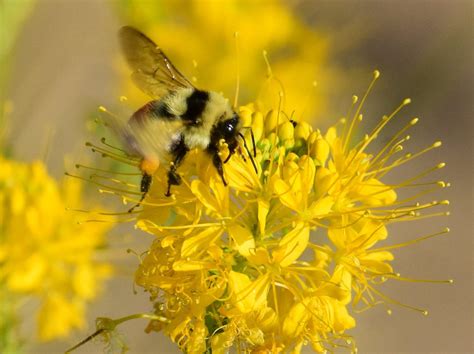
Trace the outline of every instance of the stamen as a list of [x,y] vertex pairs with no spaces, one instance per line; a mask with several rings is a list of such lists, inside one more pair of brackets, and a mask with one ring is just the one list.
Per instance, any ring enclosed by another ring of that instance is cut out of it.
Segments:
[[344,123],[344,129],[341,136],[342,136],[344,140],[347,134],[348,125],[347,124],[347,120],[350,117],[352,110],[357,102],[358,100],[358,96],[354,95],[353,94],[351,104],[346,115],[346,116],[339,120],[343,125]]
[[97,182],[93,180],[89,179],[79,176],[71,174],[65,171],[65,175],[71,177],[76,178],[101,187],[106,188],[111,191],[119,192],[120,193],[136,195],[141,195],[141,193],[127,190],[123,190],[118,188],[116,188]]
[[129,183],[128,182],[113,178],[96,174],[92,174],[88,177],[92,180],[99,179],[106,180],[129,187],[135,188],[139,187],[135,184]]
[[125,154],[126,156],[127,154],[128,153],[124,150],[107,143],[105,137],[102,137],[101,139],[101,143],[108,147],[112,148],[113,149],[121,152]]
[[[125,215],[129,215],[132,213],[126,212],[106,212],[100,211],[88,210],[69,208],[65,208],[67,212],[68,211],[77,212],[82,213],[99,215],[108,216],[116,216]],[[140,212],[135,212],[133,213],[137,214]]]
[[347,134],[344,138],[343,151],[346,151],[346,149],[354,129],[357,120],[359,120],[360,116],[360,112],[368,96],[376,81],[379,77],[380,76],[380,72],[376,69],[373,73],[373,79],[370,84],[358,106],[358,107],[351,121],[348,133]]
[[131,157],[120,155],[118,155],[95,145],[91,143],[87,142],[85,145],[92,148],[91,149],[92,151],[101,153],[103,157],[109,157],[117,161],[137,167],[139,166],[139,159],[136,159]]
[[380,122],[379,123],[368,136],[368,138],[363,140],[363,144],[362,145],[358,150],[358,152],[354,155],[353,159],[355,159],[359,154],[363,152],[368,145],[377,137],[380,132],[396,115],[403,107],[410,103],[410,99],[406,99],[388,116],[384,116]]
[[[388,171],[420,156],[432,150],[441,146],[441,141],[440,143],[439,141],[434,143],[430,146],[424,149],[417,153],[413,154],[409,154],[405,155],[404,159],[398,160],[386,167],[378,169],[378,170],[366,173],[366,175],[372,174],[374,173],[380,177],[377,178],[379,178],[385,175]],[[439,163],[441,164],[438,164],[437,168],[442,168],[446,165],[443,163]],[[381,173],[381,172],[385,172],[386,173]]]
[[403,277],[402,278],[398,272],[397,276],[393,277],[393,279],[396,279],[401,281],[412,282],[430,283],[443,284],[453,284],[454,282],[454,280],[452,279],[442,280],[422,279],[418,279]]
[[[413,118],[410,122],[403,127],[399,132],[394,135],[391,139],[379,152],[376,156],[372,159],[371,164],[374,164],[384,153],[394,142],[399,137],[406,131],[410,128],[417,124],[419,120],[418,118]],[[410,139],[408,135],[405,139],[406,140]],[[397,143],[393,145],[399,145],[399,143]]]
[[380,291],[369,285],[368,286],[372,291],[378,295],[384,300],[387,302],[392,303],[399,306],[419,312],[424,315],[428,315],[428,311],[424,309],[419,308],[409,305],[400,302],[384,294]]
[[185,229],[202,228],[218,226],[223,226],[223,224],[221,223],[212,223],[190,224],[186,225],[168,226],[158,225],[151,221],[147,219],[143,219],[139,221],[159,230],[159,231],[166,230],[176,230]]
[[74,168],[78,169],[82,168],[94,171],[106,173],[119,175],[136,176],[140,176],[143,174],[141,173],[133,173],[119,172],[106,170],[88,166],[80,164],[76,164]]
[[236,62],[236,69],[237,73],[236,78],[236,86],[235,91],[234,102],[233,106],[234,108],[238,107],[239,90],[240,86],[240,55],[238,41],[239,32],[235,32],[234,34],[235,42]]
[[273,73],[268,57],[268,52],[264,49],[263,54],[264,59],[267,69],[267,79],[269,82],[273,80],[278,84],[280,90],[280,94],[282,95],[284,101],[286,97],[285,90],[285,88],[283,84],[278,78],[273,75]]

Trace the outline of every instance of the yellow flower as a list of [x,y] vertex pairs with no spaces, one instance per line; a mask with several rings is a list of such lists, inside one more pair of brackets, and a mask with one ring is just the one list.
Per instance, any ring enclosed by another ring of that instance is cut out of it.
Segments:
[[[397,184],[386,184],[383,177],[393,169],[441,144],[436,143],[418,153],[399,155],[407,138],[402,134],[418,121],[413,119],[377,152],[368,152],[370,144],[379,136],[381,131],[410,100],[405,100],[394,112],[384,118],[358,142],[351,141],[360,125],[364,98],[359,105],[353,97],[353,113],[323,134],[296,116],[297,123],[289,119],[288,114],[277,107],[263,112],[256,103],[240,107],[239,112],[244,125],[251,126],[256,140],[255,168],[250,157],[243,153],[235,153],[225,165],[226,188],[205,152],[197,150],[191,151],[179,169],[183,184],[174,187],[172,197],[165,197],[167,166],[161,166],[153,177],[153,183],[139,210],[134,211],[138,227],[155,236],[152,246],[144,255],[135,276],[136,283],[150,293],[154,311],[147,331],[162,331],[185,352],[202,352],[210,349],[217,353],[225,353],[233,346],[247,352],[299,352],[308,344],[317,352],[343,347],[355,350],[355,342],[345,332],[356,325],[354,315],[360,310],[382,303],[387,305],[395,304],[422,311],[394,300],[377,289],[377,284],[388,279],[417,281],[394,272],[389,262],[393,259],[392,250],[435,236],[430,235],[401,244],[377,248],[379,242],[388,238],[387,224],[394,222],[433,216],[421,212],[448,202],[415,203],[418,196],[448,185],[444,182],[418,183],[427,174],[445,166],[441,164]],[[428,188],[406,198],[398,198],[397,189],[418,186]],[[134,198],[119,194],[126,201],[135,202]],[[226,145],[222,143],[222,155],[227,156]],[[380,75],[375,71],[374,80]]]
[[43,164],[39,162],[28,164],[5,159],[0,157],[0,215],[2,220],[0,230],[0,283],[3,289],[16,298],[33,297],[40,301],[37,312],[38,334],[41,341],[67,336],[71,330],[84,327],[85,308],[86,302],[97,296],[101,282],[111,273],[110,265],[93,260],[96,250],[104,245],[104,232],[109,228],[103,224],[78,225],[72,212],[67,211],[66,207],[77,207],[80,203],[81,184],[77,181],[69,179],[60,187],[47,173]]

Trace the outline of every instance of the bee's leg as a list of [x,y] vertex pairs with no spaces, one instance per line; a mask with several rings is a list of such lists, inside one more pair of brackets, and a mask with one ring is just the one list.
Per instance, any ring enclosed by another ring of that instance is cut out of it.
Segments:
[[179,141],[174,145],[171,151],[174,157],[173,163],[170,168],[168,172],[168,182],[167,191],[164,195],[168,197],[171,196],[171,185],[181,185],[181,179],[180,175],[176,172],[178,167],[181,163],[189,150],[189,149],[185,144],[183,137],[181,137]]
[[224,185],[227,186],[227,183],[224,177],[223,163],[218,153],[218,149],[216,148],[209,148],[208,147],[207,152],[211,154],[213,164],[221,178]]
[[148,174],[145,172],[142,177],[140,187],[140,191],[144,194],[142,194],[141,198],[137,204],[128,210],[130,214],[136,207],[140,206],[142,202],[146,196],[150,188],[152,181],[152,176]]

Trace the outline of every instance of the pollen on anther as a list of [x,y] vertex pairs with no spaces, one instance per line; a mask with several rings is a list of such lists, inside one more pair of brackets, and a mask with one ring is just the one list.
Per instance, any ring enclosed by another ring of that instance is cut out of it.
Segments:
[[405,100],[404,98],[403,105],[407,105],[411,103],[411,99],[410,98],[406,98]]

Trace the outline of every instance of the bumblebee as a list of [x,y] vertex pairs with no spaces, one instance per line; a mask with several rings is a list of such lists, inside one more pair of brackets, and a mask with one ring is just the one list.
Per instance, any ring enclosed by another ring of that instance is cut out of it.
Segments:
[[[124,26],[119,33],[120,43],[126,60],[133,71],[131,76],[136,86],[154,99],[135,112],[127,122],[116,126],[129,149],[131,154],[143,158],[140,167],[143,174],[141,183],[142,201],[150,187],[153,174],[160,164],[167,163],[170,167],[167,174],[168,183],[165,195],[171,196],[171,186],[181,184],[181,178],[177,170],[189,151],[196,148],[205,151],[210,157],[224,185],[228,185],[224,176],[223,164],[227,162],[239,146],[238,138],[241,138],[254,166],[254,162],[241,131],[241,120],[226,98],[220,93],[198,89],[183,75],[179,72],[164,53],[152,40],[135,28]],[[229,154],[223,162],[219,155],[219,146],[222,139],[227,143]]]

